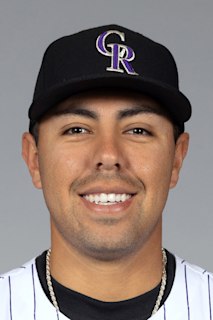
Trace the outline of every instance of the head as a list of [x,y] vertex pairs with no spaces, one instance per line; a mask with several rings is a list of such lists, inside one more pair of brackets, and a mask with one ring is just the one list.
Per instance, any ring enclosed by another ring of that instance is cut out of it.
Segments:
[[[86,255],[101,259],[117,259],[137,251],[145,242],[160,243],[161,235],[161,222],[162,214],[170,188],[174,187],[177,183],[180,169],[187,150],[188,142],[188,135],[183,133],[174,141],[174,125],[155,100],[145,95],[125,92],[111,92],[88,92],[83,94],[75,95],[64,101],[43,117],[38,125],[38,133],[39,139],[37,145],[29,133],[25,134],[23,140],[23,154],[28,166],[35,186],[42,189],[51,217],[53,238],[65,243]],[[113,202],[102,204],[94,202],[106,201],[106,197]]]
[[[106,49],[105,38],[113,33],[124,41],[124,36],[118,31],[105,32],[100,28],[91,31],[93,37],[95,32],[101,32],[97,38],[95,55],[109,56],[109,47],[114,53],[111,66],[101,72],[96,69],[92,77],[91,70],[87,70],[90,74],[83,78],[70,76],[57,86],[52,78],[44,77],[44,70],[49,69],[41,67],[35,95],[30,110],[30,133],[23,134],[23,156],[28,166],[35,187],[43,190],[44,196],[51,218],[52,241],[59,247],[64,244],[77,251],[96,259],[118,259],[138,251],[146,244],[150,246],[161,246],[162,213],[166,202],[169,190],[175,186],[178,180],[180,170],[188,148],[188,134],[183,132],[184,122],[190,117],[190,104],[172,81],[177,75],[173,60],[166,50],[163,60],[169,60],[166,77],[170,84],[155,79],[151,81],[149,75],[142,77],[133,63],[135,56],[134,50],[121,44],[116,47],[112,44]],[[62,49],[69,39],[64,39],[53,45],[53,52],[45,55],[46,65],[56,52],[54,45]],[[140,35],[143,46],[152,45],[152,41]],[[89,41],[82,33],[71,38],[78,42],[80,38]],[[41,79],[49,81],[42,89]],[[157,77],[164,74],[156,71]],[[131,31],[125,29],[124,31],[133,35]],[[56,77],[58,82],[60,70]],[[156,46],[158,53],[160,44]],[[98,61],[97,68],[101,67]],[[173,76],[168,76],[169,71]],[[117,56],[113,50],[117,50]]]

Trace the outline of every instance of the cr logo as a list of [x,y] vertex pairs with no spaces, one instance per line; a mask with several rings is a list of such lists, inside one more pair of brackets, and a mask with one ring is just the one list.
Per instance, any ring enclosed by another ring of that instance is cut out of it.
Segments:
[[[134,75],[138,75],[134,70],[130,62],[134,60],[135,56],[133,49],[127,46],[121,44],[115,43],[110,43],[106,45],[106,38],[111,34],[117,34],[124,43],[125,39],[125,34],[116,30],[109,30],[99,35],[96,41],[96,46],[99,52],[103,55],[111,57],[111,66],[106,68],[107,71],[113,71],[123,73],[125,69],[128,74]],[[121,67],[122,65],[123,69]]]

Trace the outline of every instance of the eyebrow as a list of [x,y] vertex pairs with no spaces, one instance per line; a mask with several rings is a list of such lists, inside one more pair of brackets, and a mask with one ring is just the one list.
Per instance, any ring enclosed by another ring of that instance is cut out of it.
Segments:
[[98,115],[95,112],[82,107],[76,107],[70,106],[65,109],[57,110],[53,113],[53,116],[73,115],[79,115],[84,117],[93,119],[97,120],[98,119]]
[[[131,117],[140,114],[144,114],[150,113],[159,115],[163,115],[163,113],[161,109],[157,107],[143,104],[144,105],[132,106],[119,111],[118,112],[116,116],[117,120],[121,120],[125,118]],[[95,120],[98,120],[99,118],[98,114],[95,111],[89,110],[87,108],[76,106],[71,105],[63,109],[58,109],[53,112],[53,116],[73,115],[77,115],[81,116]]]
[[134,116],[143,113],[141,114],[146,113],[144,114],[150,113],[160,115],[164,114],[163,113],[160,108],[148,105],[138,105],[140,106],[136,106],[124,109],[125,110],[121,110],[118,112],[117,119],[120,120],[125,118]]

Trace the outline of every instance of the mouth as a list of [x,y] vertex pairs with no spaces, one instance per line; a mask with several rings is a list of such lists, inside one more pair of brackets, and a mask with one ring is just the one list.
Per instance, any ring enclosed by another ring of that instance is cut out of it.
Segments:
[[133,197],[136,194],[124,193],[98,193],[94,194],[85,194],[81,195],[85,200],[93,204],[104,206],[110,206],[118,204],[124,203]]

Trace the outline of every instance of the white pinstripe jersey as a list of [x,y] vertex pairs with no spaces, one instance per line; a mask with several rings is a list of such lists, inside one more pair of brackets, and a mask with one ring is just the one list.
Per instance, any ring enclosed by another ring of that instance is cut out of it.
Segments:
[[[213,320],[213,275],[198,267],[190,264],[176,257],[176,271],[174,283],[170,293],[164,304],[155,315],[149,318],[153,320]],[[55,309],[46,296],[40,284],[35,264],[35,258],[20,268],[12,271],[0,277],[0,320],[69,320],[66,316],[59,312],[58,315]]]

